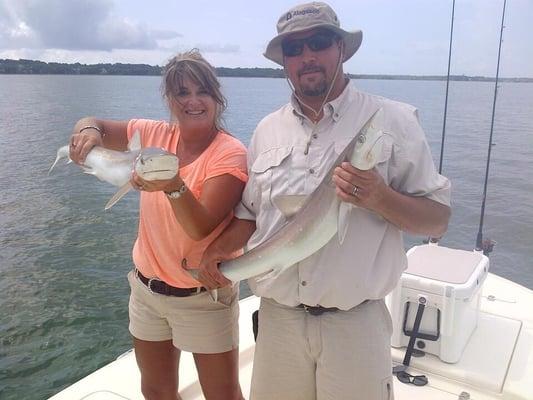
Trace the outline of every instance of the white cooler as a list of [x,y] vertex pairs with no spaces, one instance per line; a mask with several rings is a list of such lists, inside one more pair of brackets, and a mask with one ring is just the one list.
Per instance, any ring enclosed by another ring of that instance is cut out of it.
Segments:
[[433,244],[412,247],[407,253],[409,268],[403,273],[398,285],[387,298],[387,304],[393,320],[392,347],[406,347],[409,341],[420,299],[425,298],[425,307],[415,345],[415,349],[438,356],[443,361],[450,363],[458,362],[469,339],[477,325],[482,284],[488,273],[489,259],[480,252],[457,250]]

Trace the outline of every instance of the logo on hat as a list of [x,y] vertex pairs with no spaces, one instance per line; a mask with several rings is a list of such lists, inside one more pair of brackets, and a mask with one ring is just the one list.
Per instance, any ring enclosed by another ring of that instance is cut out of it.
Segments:
[[320,10],[316,8],[305,8],[307,9],[300,10],[296,10],[292,12],[292,16],[300,15],[315,14],[319,14],[320,12]]
[[286,21],[288,21],[294,17],[295,16],[304,16],[308,14],[317,14],[321,12],[318,9],[314,8],[307,8],[302,10],[297,10],[290,12],[289,11],[286,15]]

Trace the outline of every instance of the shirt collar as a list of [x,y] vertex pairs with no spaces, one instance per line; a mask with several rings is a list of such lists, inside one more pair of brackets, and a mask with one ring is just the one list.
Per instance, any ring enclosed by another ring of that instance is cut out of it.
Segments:
[[[348,107],[349,103],[348,99],[351,97],[351,93],[355,90],[350,79],[346,78],[348,81],[344,89],[340,95],[336,98],[326,103],[323,108],[324,110],[324,117],[330,117],[336,122],[340,119]],[[290,103],[292,107],[293,114],[301,118],[305,118],[300,105],[293,92],[291,96]]]

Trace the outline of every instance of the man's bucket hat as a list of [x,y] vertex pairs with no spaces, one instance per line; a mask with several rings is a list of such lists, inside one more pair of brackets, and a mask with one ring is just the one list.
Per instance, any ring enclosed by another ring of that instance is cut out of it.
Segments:
[[340,28],[340,23],[338,17],[330,6],[321,2],[312,2],[295,6],[281,16],[278,21],[277,26],[278,35],[271,40],[267,46],[264,56],[278,64],[283,66],[283,56],[281,44],[286,37],[297,32],[301,32],[316,28],[322,28],[327,29],[339,35],[343,40],[345,45],[344,56],[342,61],[345,62],[353,56],[360,46],[362,41],[362,30],[346,31]]

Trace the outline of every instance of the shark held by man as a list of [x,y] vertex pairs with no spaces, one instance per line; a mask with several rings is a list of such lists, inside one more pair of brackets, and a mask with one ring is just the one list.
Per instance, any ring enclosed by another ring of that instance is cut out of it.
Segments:
[[279,273],[315,253],[325,245],[338,233],[339,240],[343,242],[349,220],[349,215],[353,205],[341,201],[337,196],[332,181],[334,169],[347,160],[355,167],[362,170],[372,169],[376,164],[381,153],[387,135],[383,130],[383,111],[380,107],[369,119],[360,130],[351,140],[335,161],[317,188],[307,196],[281,196],[273,200],[282,213],[287,217],[286,223],[275,233],[265,241],[237,258],[220,263],[220,272],[227,278],[235,282],[266,273]]

